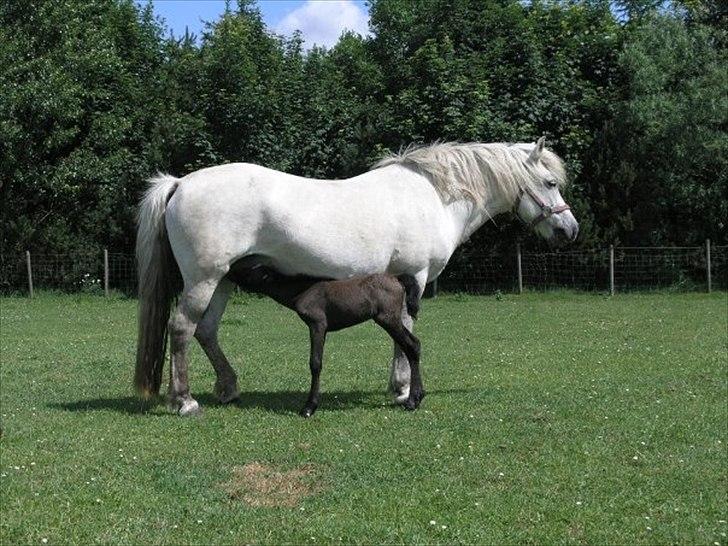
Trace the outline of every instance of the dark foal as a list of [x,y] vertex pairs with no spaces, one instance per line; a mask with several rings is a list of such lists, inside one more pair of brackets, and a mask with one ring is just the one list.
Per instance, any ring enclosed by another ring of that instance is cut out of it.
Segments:
[[319,383],[326,332],[340,330],[372,319],[384,329],[399,346],[407,357],[411,368],[411,389],[405,408],[409,410],[416,409],[425,395],[419,370],[420,342],[402,323],[402,311],[405,304],[410,315],[415,317],[418,310],[418,287],[413,277],[406,275],[397,277],[385,274],[376,274],[344,280],[329,280],[300,276],[286,276],[270,268],[260,265],[251,267],[243,262],[235,262],[227,276],[245,290],[266,295],[296,312],[310,329],[310,353],[311,387],[308,399],[300,414],[309,418],[317,409],[320,399]]

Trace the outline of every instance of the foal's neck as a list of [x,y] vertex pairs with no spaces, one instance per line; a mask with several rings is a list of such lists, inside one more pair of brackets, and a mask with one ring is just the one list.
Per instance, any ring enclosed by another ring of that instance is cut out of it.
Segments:
[[246,285],[245,288],[251,291],[265,295],[272,298],[279,303],[289,308],[293,308],[299,296],[315,284],[324,279],[302,276],[287,276],[269,269],[266,272],[266,277],[262,281]]

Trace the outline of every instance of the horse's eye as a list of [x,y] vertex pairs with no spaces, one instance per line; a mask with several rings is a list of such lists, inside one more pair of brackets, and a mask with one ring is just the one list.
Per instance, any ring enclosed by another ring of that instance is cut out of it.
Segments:
[[557,186],[557,181],[553,179],[548,179],[545,181],[547,186],[552,188]]

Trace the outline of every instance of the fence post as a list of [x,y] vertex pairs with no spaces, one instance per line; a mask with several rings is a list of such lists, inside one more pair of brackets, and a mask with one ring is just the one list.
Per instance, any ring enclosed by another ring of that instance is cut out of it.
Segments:
[[109,270],[108,251],[105,247],[103,251],[104,267],[104,293],[107,298],[109,295]]
[[610,290],[610,294],[612,297],[615,293],[615,289],[614,266],[614,245],[612,244],[609,248],[609,274]]
[[33,281],[32,274],[31,257],[30,252],[26,249],[26,261],[28,281],[29,295],[30,299],[34,297]]
[[706,259],[707,281],[707,290],[709,294],[712,289],[711,266],[711,252],[710,239],[706,239]]
[[518,287],[518,294],[522,294],[523,290],[522,267],[521,251],[521,247],[520,243],[517,243],[516,248],[517,267]]

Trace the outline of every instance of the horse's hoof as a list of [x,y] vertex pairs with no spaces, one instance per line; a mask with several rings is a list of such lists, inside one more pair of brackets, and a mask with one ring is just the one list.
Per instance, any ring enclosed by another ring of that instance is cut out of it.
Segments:
[[183,403],[178,412],[179,415],[184,417],[191,416],[196,416],[201,414],[202,410],[197,401],[193,400],[188,400]]
[[314,414],[315,410],[315,408],[309,408],[307,407],[302,409],[299,413],[300,416],[304,418],[309,418]]
[[395,403],[401,405],[405,404],[409,399],[409,394],[410,390],[409,386],[405,386],[395,391]]
[[409,411],[413,411],[417,409],[418,405],[415,400],[407,400],[404,404],[403,406],[405,410]]

